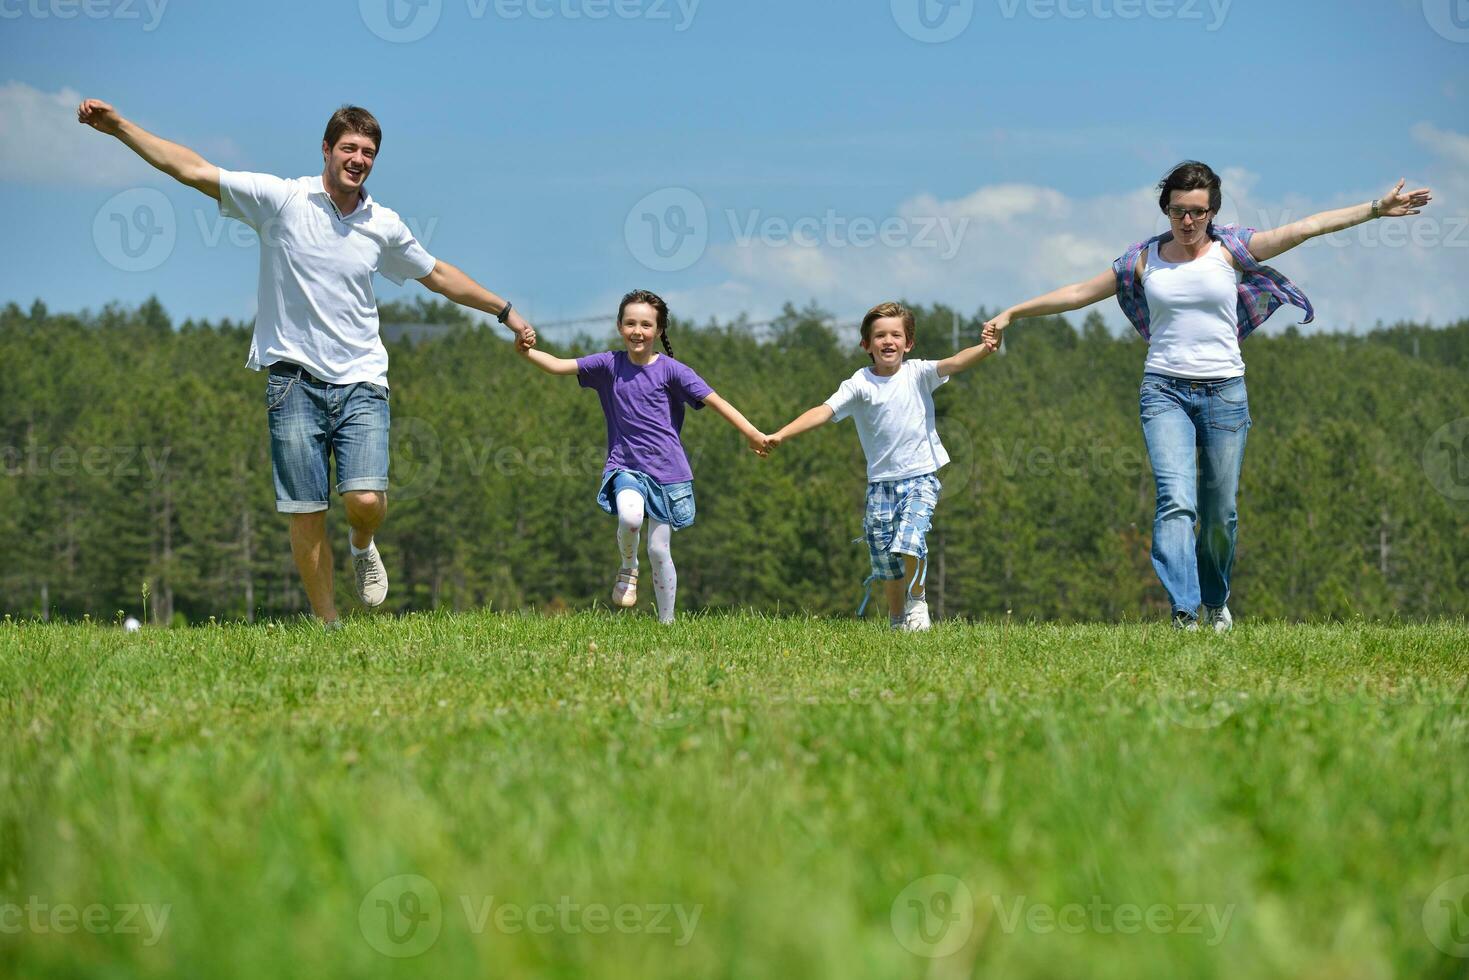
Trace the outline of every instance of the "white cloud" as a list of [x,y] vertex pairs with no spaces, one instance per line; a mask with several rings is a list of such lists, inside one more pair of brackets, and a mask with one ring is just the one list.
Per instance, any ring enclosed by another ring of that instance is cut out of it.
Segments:
[[126,186],[160,179],[160,175],[121,144],[76,121],[76,109],[83,96],[69,88],[47,93],[13,80],[0,86],[0,131],[6,135],[0,142],[0,180],[24,183],[81,184],[96,186]]
[[[1167,229],[1152,184],[1119,193],[1076,198],[1040,185],[986,185],[951,201],[920,193],[892,208],[910,238],[899,245],[824,241],[816,245],[755,239],[712,246],[700,266],[716,273],[718,286],[686,288],[679,293],[680,316],[728,318],[733,307],[761,319],[777,312],[781,302],[813,300],[842,318],[853,318],[879,300],[904,296],[924,302],[943,302],[964,310],[996,309],[1101,272],[1129,245]],[[1317,319],[1307,330],[1369,329],[1376,323],[1411,319],[1441,324],[1469,316],[1469,281],[1463,274],[1469,255],[1469,197],[1464,191],[1469,136],[1420,124],[1412,129],[1415,139],[1433,152],[1437,160],[1422,179],[1435,189],[1435,200],[1420,217],[1374,221],[1323,240],[1316,240],[1271,261],[1305,291],[1316,306]],[[1324,210],[1369,200],[1383,193],[1399,175],[1385,175],[1382,187],[1355,188],[1332,196],[1292,194],[1275,200],[1257,193],[1258,175],[1237,168],[1222,171],[1226,192],[1220,219],[1265,229]],[[916,243],[929,224],[948,231],[957,245],[922,247]],[[1119,331],[1130,329],[1113,300],[1094,306]],[[1279,330],[1301,318],[1289,308],[1277,314],[1266,329]]]

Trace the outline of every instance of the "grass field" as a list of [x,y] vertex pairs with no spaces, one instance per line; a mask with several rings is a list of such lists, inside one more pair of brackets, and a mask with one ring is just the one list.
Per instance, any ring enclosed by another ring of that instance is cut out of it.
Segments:
[[1465,977],[1469,967],[1469,626],[1241,626],[1232,636],[1182,635],[1158,626],[941,626],[925,636],[896,635],[858,622],[709,616],[660,630],[649,619],[600,615],[537,618],[486,614],[357,620],[333,636],[301,624],[124,633],[108,626],[0,626],[0,976],[321,977],[325,976],[898,977]]

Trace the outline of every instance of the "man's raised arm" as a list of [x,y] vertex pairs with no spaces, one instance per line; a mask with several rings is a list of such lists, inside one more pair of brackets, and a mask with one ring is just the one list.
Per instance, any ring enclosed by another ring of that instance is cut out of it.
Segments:
[[103,133],[114,136],[134,151],[153,167],[217,200],[220,198],[219,168],[205,160],[191,149],[158,137],[125,119],[109,104],[97,99],[87,99],[78,106],[78,121]]

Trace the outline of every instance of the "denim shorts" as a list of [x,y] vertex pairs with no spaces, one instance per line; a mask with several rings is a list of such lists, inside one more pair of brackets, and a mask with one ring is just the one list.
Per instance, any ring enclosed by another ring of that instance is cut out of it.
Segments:
[[279,513],[313,513],[329,509],[329,458],[336,457],[336,492],[388,490],[390,409],[388,389],[372,383],[335,385],[312,378],[274,372],[269,375],[266,393],[273,475]]
[[927,555],[926,538],[942,486],[934,473],[904,480],[871,482],[868,487],[864,520],[864,532],[870,553],[872,572],[877,579],[885,580],[904,579],[903,555],[923,559]]
[[618,469],[605,472],[597,496],[599,505],[607,513],[616,515],[616,493],[624,489],[630,489],[643,495],[645,514],[653,520],[670,525],[673,530],[683,529],[695,523],[696,510],[693,485],[692,481],[662,484],[640,471]]

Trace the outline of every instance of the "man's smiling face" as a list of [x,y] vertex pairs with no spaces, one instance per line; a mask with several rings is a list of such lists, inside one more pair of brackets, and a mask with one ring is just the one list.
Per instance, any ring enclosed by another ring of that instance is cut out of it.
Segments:
[[329,147],[324,140],[322,146],[325,164],[324,177],[329,190],[339,190],[347,193],[360,192],[372,169],[378,147],[372,139],[362,134],[348,131],[342,134],[335,146]]

